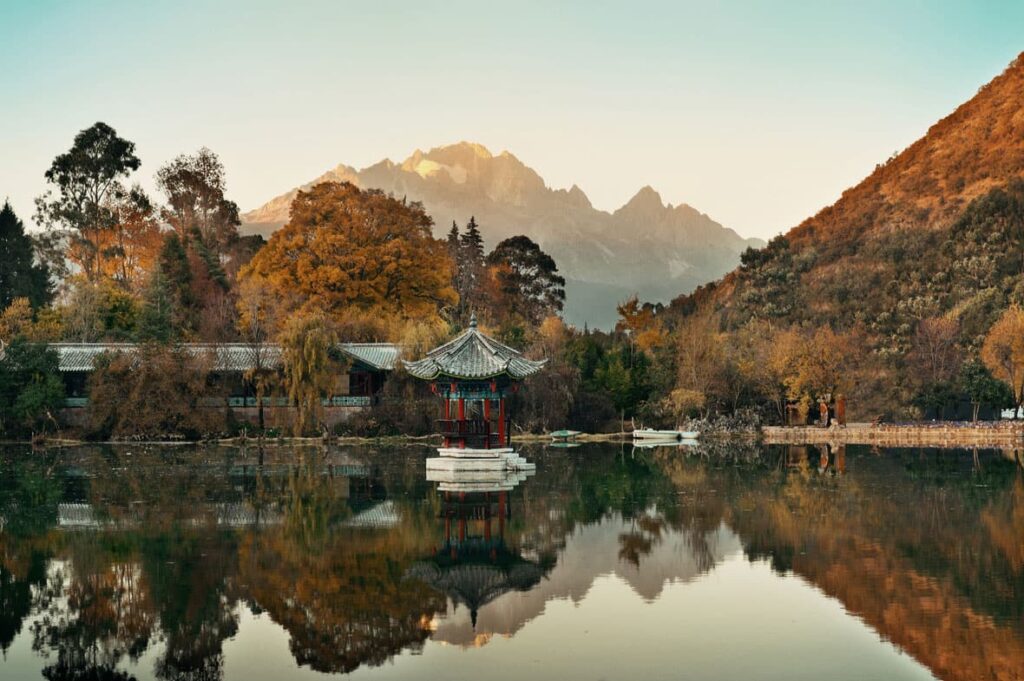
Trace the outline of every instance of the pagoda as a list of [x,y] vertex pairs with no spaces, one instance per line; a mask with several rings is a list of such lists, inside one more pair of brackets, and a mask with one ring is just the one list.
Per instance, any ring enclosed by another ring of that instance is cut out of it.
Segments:
[[407,577],[415,578],[445,593],[454,604],[466,607],[470,612],[472,626],[476,628],[478,612],[488,603],[511,591],[527,592],[538,584],[554,565],[554,557],[545,555],[524,557],[521,551],[505,543],[506,526],[512,517],[511,491],[527,474],[520,472],[505,472],[502,483],[477,485],[467,482],[439,484],[439,519],[443,521],[444,540],[428,557],[412,565],[406,573]]
[[480,332],[474,314],[466,331],[451,341],[428,352],[422,360],[404,363],[408,372],[415,377],[431,382],[431,390],[442,400],[442,417],[438,423],[444,445],[438,450],[440,457],[427,460],[427,470],[444,471],[492,471],[529,469],[534,468],[511,449],[510,416],[507,402],[509,395],[518,391],[519,382],[540,370],[548,360],[528,360],[519,352]]

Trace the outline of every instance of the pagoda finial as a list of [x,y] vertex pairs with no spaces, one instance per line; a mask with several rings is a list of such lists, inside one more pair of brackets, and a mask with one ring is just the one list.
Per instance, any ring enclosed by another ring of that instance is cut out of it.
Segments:
[[476,315],[474,310],[471,314],[471,317],[469,325],[470,329],[476,329],[477,327],[477,320]]

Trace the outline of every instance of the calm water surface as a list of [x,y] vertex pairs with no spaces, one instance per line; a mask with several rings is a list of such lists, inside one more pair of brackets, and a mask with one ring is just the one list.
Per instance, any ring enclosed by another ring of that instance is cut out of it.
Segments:
[[587,445],[572,449],[526,448],[538,471],[506,493],[448,492],[424,477],[425,448],[230,448],[88,447],[42,452],[0,448],[0,679],[292,679],[336,675],[362,679],[1024,679],[1024,477],[1012,454],[996,451],[731,446],[705,450]]

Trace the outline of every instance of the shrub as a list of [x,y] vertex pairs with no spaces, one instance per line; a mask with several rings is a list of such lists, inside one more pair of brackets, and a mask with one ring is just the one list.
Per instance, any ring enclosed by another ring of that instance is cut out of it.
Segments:
[[90,379],[88,418],[89,435],[94,438],[141,439],[196,439],[224,432],[226,411],[202,403],[204,399],[218,397],[208,386],[210,358],[193,356],[182,347],[148,344],[131,353],[112,353],[101,357]]

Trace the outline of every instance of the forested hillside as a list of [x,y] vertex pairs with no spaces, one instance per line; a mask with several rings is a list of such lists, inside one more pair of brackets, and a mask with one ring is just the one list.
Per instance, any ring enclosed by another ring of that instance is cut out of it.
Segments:
[[[752,323],[769,323],[774,328],[829,329],[856,335],[856,348],[867,353],[862,359],[885,377],[886,395],[877,395],[878,407],[900,411],[932,390],[931,383],[951,384],[962,363],[984,358],[984,341],[994,323],[1012,306],[1024,303],[1024,58],[1022,54],[999,76],[979,90],[976,96],[933,126],[924,137],[880,165],[864,181],[844,192],[839,200],[761,249],[746,251],[740,267],[722,279],[672,301],[668,316],[677,325],[696,315],[715,313],[722,331],[733,333]],[[934,375],[923,377],[921,362],[935,366],[935,345],[951,344],[953,358]],[[1001,377],[1017,392],[1018,377],[1008,368]],[[937,331],[947,339],[941,343],[929,337]],[[997,359],[986,362],[998,377]]]

